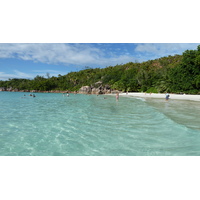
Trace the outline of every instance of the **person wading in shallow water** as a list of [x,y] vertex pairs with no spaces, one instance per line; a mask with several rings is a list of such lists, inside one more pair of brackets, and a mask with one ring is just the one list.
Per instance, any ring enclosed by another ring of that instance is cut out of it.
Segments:
[[168,100],[170,96],[167,92],[166,94],[166,98],[165,96],[166,100]]
[[116,96],[116,101],[120,100],[119,99],[119,93],[117,91]]

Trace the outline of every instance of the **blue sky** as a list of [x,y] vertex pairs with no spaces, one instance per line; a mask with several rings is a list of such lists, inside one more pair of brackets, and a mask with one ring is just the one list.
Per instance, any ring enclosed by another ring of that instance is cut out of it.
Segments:
[[177,54],[181,54],[188,49],[196,49],[199,44],[195,43],[0,43],[0,80],[7,80],[10,78],[25,78],[32,79],[38,75],[45,77],[48,72],[52,76],[56,76],[59,74],[64,75],[72,71],[78,71],[85,68],[87,66],[94,68],[98,67],[103,68],[109,66],[113,66],[117,64],[124,64],[128,62],[133,62],[137,61],[140,62],[158,58],[165,56]]

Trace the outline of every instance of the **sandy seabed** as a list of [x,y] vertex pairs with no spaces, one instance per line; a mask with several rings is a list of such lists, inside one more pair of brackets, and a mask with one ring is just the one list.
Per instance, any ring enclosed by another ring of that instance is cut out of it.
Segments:
[[[131,93],[126,94],[128,93],[120,93],[120,96],[133,97],[150,98],[154,98],[165,99],[166,95],[165,94],[157,93],[135,93],[129,92]],[[185,100],[200,101],[200,95],[195,95],[179,94],[168,94],[170,95],[169,100],[171,99],[178,100]]]

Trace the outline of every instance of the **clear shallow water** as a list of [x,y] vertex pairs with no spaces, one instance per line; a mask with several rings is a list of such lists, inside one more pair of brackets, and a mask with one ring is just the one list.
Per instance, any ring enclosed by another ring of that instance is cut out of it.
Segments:
[[13,92],[0,92],[0,155],[41,156],[83,156],[81,155],[90,156],[121,156],[125,155],[130,156],[139,156],[158,155],[162,156],[169,155],[200,155],[200,123],[199,119],[200,103],[189,101],[168,101],[157,99],[152,99],[144,101],[143,99],[121,97],[117,103],[114,96],[78,95],[71,94],[69,97],[63,97],[62,94],[54,94],[36,93],[36,98],[31,98],[26,92],[26,97],[22,98],[25,93]]

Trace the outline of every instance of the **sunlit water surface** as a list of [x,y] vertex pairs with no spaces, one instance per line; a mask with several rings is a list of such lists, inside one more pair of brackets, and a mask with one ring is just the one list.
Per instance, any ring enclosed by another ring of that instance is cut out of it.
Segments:
[[77,156],[155,156],[178,155],[176,156],[200,155],[200,122],[199,118],[200,108],[200,102],[171,100],[167,101],[160,99],[148,99],[120,97],[117,103],[114,96],[97,95],[90,95],[72,94],[68,97],[61,94],[43,93],[37,93],[35,98],[29,96],[29,93],[11,92],[0,92],[0,156],[8,156]]

